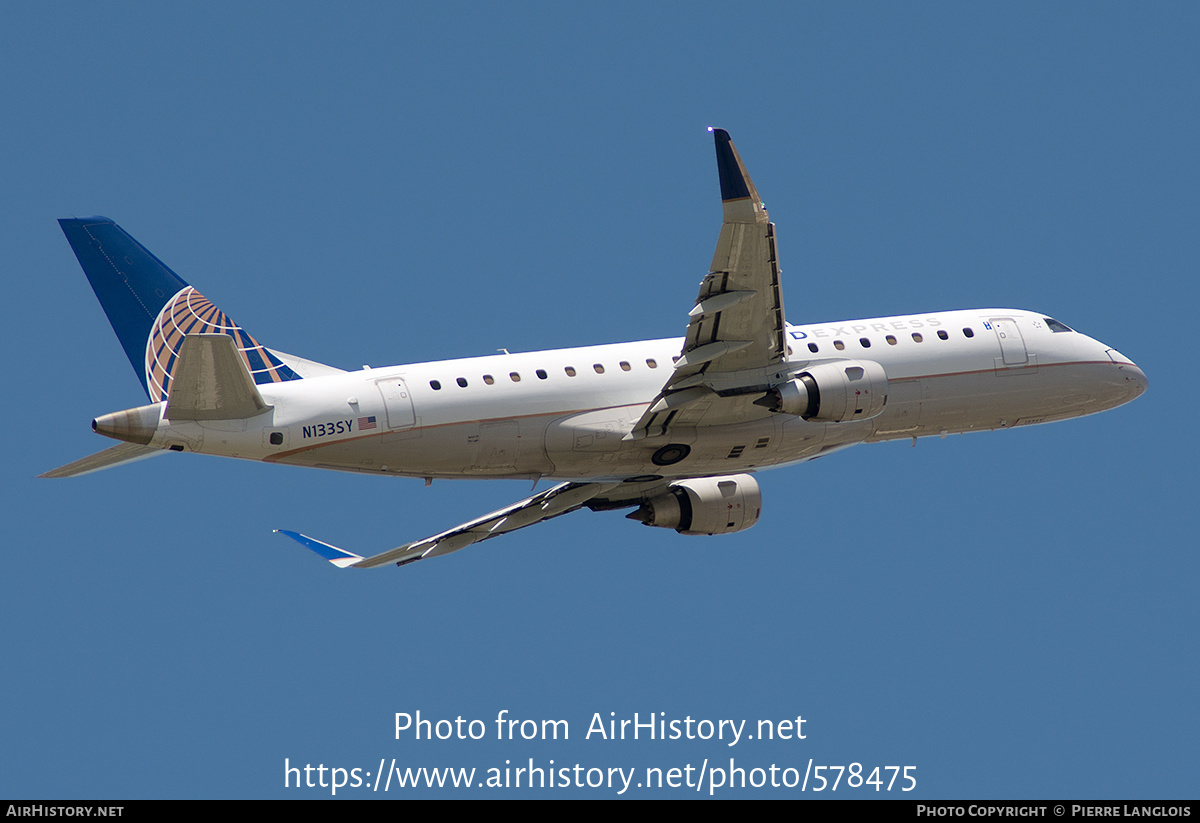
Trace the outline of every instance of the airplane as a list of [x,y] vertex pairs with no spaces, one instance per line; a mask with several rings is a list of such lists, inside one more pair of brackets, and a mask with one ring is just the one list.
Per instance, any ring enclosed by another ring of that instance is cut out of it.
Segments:
[[402,565],[441,555],[584,508],[596,511],[632,509],[627,518],[687,535],[717,535],[750,529],[762,514],[758,470],[813,460],[857,444],[1018,427],[1078,417],[1117,407],[1143,394],[1149,382],[1141,369],[1121,353],[1040,312],[999,307],[800,325],[786,323],[774,225],[727,131],[713,128],[723,217],[714,257],[689,313],[685,337],[459,359],[347,371],[265,347],[107,217],[61,219],[59,223],[151,402],[94,418],[92,429],[122,443],[40,476],[78,476],[173,450],[343,471],[420,478],[518,478],[559,482],[523,500],[431,536],[367,557],[290,530],[278,530],[342,569]]

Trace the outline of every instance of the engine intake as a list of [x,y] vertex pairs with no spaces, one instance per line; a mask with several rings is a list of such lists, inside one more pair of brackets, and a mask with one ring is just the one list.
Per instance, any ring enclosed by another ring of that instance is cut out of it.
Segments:
[[757,522],[761,512],[761,493],[756,480],[749,474],[740,474],[735,476],[685,479],[672,483],[664,493],[649,499],[627,517],[649,526],[675,529],[679,534],[694,535],[714,535],[735,532],[750,528]]
[[882,413],[886,404],[888,383],[885,371],[879,363],[872,361],[845,360],[817,365],[798,375],[792,380],[774,389],[757,403],[775,412],[795,415],[807,420],[834,422],[870,419]]

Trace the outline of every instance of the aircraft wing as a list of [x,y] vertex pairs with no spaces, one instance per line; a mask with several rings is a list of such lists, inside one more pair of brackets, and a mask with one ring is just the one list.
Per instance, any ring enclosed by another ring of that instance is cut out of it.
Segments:
[[684,346],[674,366],[675,370],[628,437],[632,439],[662,435],[673,425],[718,425],[746,420],[746,412],[766,416],[767,410],[734,401],[722,403],[721,399],[749,395],[760,395],[781,380],[780,368],[786,365],[788,351],[774,227],[752,181],[726,130],[713,129],[722,197],[724,219],[709,273],[703,278],[689,321]]
[[578,510],[593,498],[621,484],[615,483],[592,483],[566,482],[516,503],[433,536],[403,545],[370,557],[364,557],[293,531],[277,530],[341,568],[370,568],[388,564],[404,565],[424,558],[448,554],[478,542]]

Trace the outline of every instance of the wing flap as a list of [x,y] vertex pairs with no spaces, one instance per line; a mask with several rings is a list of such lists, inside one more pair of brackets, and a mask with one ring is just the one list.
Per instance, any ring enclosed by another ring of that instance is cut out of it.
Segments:
[[[776,257],[773,223],[732,223],[727,215],[710,270],[702,282],[696,302],[698,306],[738,295],[737,299],[717,311],[692,318],[688,329],[684,352],[720,341],[749,341],[751,348],[732,362],[727,360],[713,366],[721,371],[775,365],[787,356],[779,267]],[[753,293],[753,298],[740,298],[747,291]]]

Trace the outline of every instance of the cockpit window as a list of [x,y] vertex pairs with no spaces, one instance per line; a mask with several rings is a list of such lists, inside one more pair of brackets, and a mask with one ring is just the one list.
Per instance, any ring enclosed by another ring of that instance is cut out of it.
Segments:
[[1064,324],[1046,316],[1044,319],[1047,325],[1052,332],[1072,332],[1073,330]]

